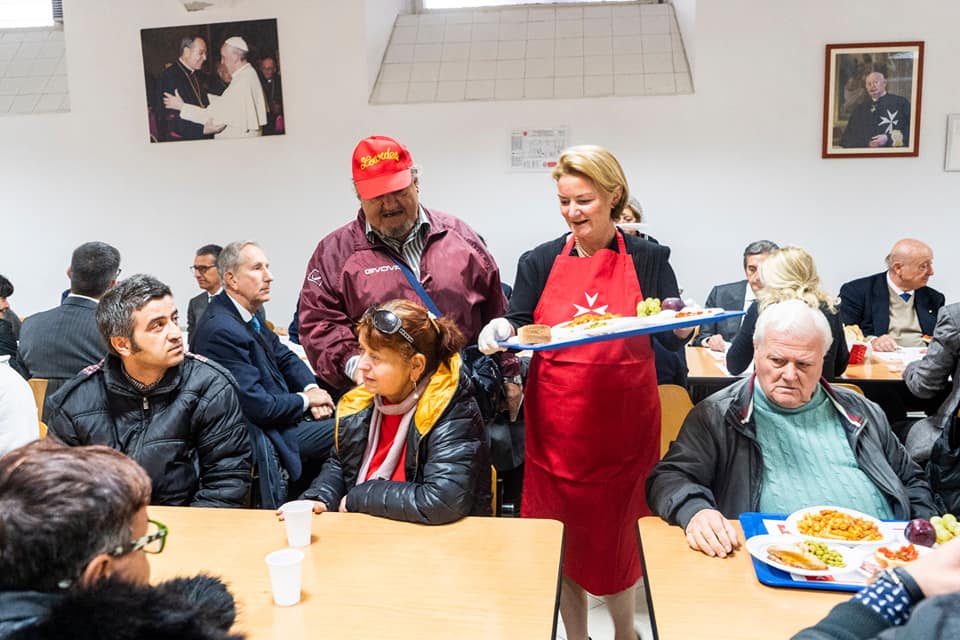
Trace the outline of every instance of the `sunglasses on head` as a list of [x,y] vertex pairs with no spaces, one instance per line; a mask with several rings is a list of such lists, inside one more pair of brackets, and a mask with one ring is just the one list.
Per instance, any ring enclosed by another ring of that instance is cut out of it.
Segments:
[[412,346],[416,349],[416,345],[412,336],[403,328],[401,319],[392,311],[385,309],[380,309],[375,306],[371,306],[367,311],[365,315],[371,317],[374,328],[381,333],[387,335],[391,335],[398,334]]

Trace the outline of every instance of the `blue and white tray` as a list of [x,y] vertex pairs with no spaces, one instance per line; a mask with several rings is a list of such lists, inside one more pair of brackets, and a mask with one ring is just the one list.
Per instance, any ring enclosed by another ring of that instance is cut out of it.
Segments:
[[[745,311],[724,311],[720,313],[688,317],[684,317],[657,323],[649,323],[625,329],[591,335],[582,335],[560,339],[555,339],[549,343],[541,344],[532,344],[520,343],[517,336],[498,343],[499,345],[512,350],[547,351],[600,342],[656,333],[721,321],[725,319],[744,315]],[[613,320],[642,322],[643,318],[617,318]]]

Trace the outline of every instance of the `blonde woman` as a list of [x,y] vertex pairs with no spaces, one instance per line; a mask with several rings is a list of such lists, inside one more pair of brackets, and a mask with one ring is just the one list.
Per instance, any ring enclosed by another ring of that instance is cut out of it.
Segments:
[[748,310],[740,330],[727,352],[726,367],[731,374],[738,375],[747,369],[753,359],[754,352],[753,335],[758,315],[769,305],[791,299],[800,299],[811,307],[822,311],[829,323],[833,340],[824,357],[823,376],[829,378],[837,377],[845,371],[849,355],[838,311],[838,298],[821,289],[820,280],[812,256],[801,247],[787,246],[774,253],[760,265],[759,272],[762,286],[757,299]]
[[[565,536],[560,609],[568,640],[587,639],[587,592],[605,597],[614,622],[615,640],[634,640],[635,585],[642,574],[637,539],[637,518],[651,513],[644,496],[644,480],[659,458],[660,408],[651,337],[640,337],[534,353],[525,389],[526,439],[522,515],[557,519],[565,524]],[[508,315],[492,320],[480,333],[478,345],[486,354],[498,350],[497,342],[514,334],[517,327],[533,323],[554,325],[586,312],[631,315],[644,297],[677,297],[677,281],[668,260],[670,249],[621,232],[614,226],[629,198],[627,182],[619,162],[608,150],[595,146],[576,146],[563,151],[554,172],[560,213],[570,232],[540,245],[521,256]],[[693,329],[684,329],[652,336],[669,350],[680,350]]]

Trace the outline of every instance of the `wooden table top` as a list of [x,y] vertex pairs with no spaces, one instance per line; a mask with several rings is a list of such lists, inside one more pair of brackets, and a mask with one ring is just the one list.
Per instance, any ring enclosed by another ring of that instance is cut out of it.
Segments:
[[[841,378],[853,381],[860,380],[883,381],[901,381],[904,367],[904,363],[885,361],[872,356],[869,361],[860,365],[849,365]],[[686,347],[685,352],[690,378],[731,378],[722,365],[722,360],[718,360],[715,354],[705,347]]]
[[[788,638],[799,630],[817,623],[834,605],[850,598],[851,593],[775,588],[764,586],[756,578],[750,556],[743,548],[727,559],[712,558],[690,549],[681,529],[655,517],[645,517],[639,521],[651,618],[655,625],[658,640],[687,640],[697,638],[709,638],[713,640],[768,640],[772,638]],[[739,522],[734,522],[735,527],[742,533]]]
[[149,507],[150,516],[171,529],[164,552],[150,557],[153,581],[205,571],[221,576],[230,586],[238,602],[238,629],[255,639],[293,640],[311,637],[328,637],[340,640],[378,638],[553,638],[556,623],[562,527],[557,521],[510,518],[467,518],[446,526],[415,525],[355,513],[326,513],[313,518],[312,544],[304,549],[302,600],[298,605],[283,608],[273,605],[265,554],[286,546],[285,530],[270,511],[262,510]]

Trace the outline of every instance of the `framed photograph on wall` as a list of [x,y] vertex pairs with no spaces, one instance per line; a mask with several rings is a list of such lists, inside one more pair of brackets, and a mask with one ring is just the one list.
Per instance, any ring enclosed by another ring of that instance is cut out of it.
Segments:
[[155,142],[248,138],[285,133],[277,19],[264,19],[235,22],[201,24],[145,29],[141,33],[149,140]]
[[822,158],[829,158],[918,156],[919,144],[924,42],[905,42],[826,44]]

